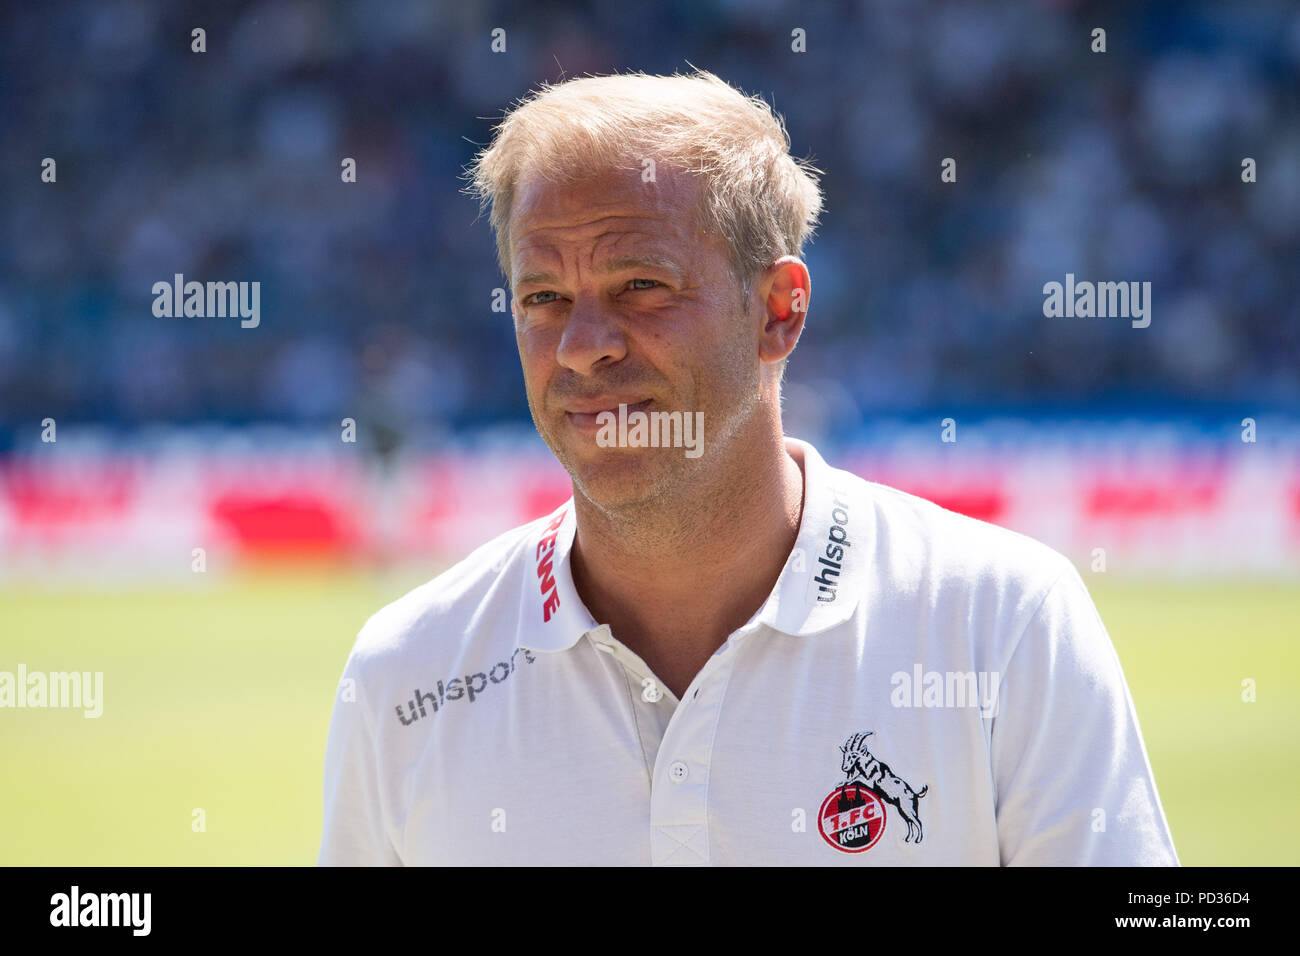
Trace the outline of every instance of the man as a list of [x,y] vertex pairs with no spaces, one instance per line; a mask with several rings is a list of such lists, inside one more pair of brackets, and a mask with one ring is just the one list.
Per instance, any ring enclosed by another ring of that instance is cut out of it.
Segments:
[[[578,79],[544,89],[510,113],[473,167],[474,189],[491,207],[531,412],[539,432],[573,478],[573,497],[553,513],[498,538],[368,620],[348,661],[327,744],[321,864],[811,864],[839,865],[1178,864],[1127,687],[1114,649],[1072,564],[1040,543],[830,467],[811,445],[782,435],[781,372],[805,325],[811,278],[799,256],[822,206],[814,169],[792,159],[781,119],[706,72],[686,77],[621,76]],[[698,454],[687,448],[686,423],[704,422]],[[655,417],[653,443],[637,416]]]

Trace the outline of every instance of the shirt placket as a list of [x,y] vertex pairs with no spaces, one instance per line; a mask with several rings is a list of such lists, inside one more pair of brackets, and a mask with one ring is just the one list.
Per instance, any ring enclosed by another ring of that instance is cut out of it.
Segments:
[[708,789],[716,727],[725,690],[733,668],[740,635],[734,635],[709,660],[691,683],[670,719],[657,755],[651,781],[651,853],[653,865],[700,865],[709,863],[708,814]]
[[[736,656],[736,649],[747,633],[736,633],[713,654],[688,687],[680,702],[650,670],[641,658],[612,637],[604,627],[600,635],[592,635],[598,649],[611,655],[632,676],[638,728],[648,760],[654,762],[650,776],[651,860],[653,865],[699,865],[709,863],[707,798],[714,734],[723,698]],[[646,677],[655,683],[652,692],[642,693]]]
[[679,701],[648,668],[640,657],[613,638],[605,626],[592,633],[592,640],[597,650],[607,654],[622,667],[631,703],[636,728],[645,760],[645,771],[648,779],[652,778],[657,754],[667,727]]

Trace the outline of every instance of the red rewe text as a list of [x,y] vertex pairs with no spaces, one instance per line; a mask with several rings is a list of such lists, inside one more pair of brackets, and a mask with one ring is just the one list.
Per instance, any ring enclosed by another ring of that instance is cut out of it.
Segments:
[[540,580],[540,589],[543,600],[543,620],[547,623],[560,604],[555,582],[552,572],[552,561],[559,529],[567,512],[567,508],[554,518],[546,527],[548,534],[539,541],[536,550],[538,564],[537,573]]

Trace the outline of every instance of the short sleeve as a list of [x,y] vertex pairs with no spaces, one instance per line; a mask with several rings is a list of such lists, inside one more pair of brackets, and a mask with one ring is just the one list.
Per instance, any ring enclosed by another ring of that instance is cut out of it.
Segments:
[[1003,865],[1058,866],[1179,866],[1179,862],[1160,801],[1132,699],[1115,648],[1077,571],[1068,564],[1052,585],[1012,651],[1002,679],[999,703],[990,734],[1000,856]]
[[325,750],[323,828],[317,864],[321,866],[378,866],[401,865],[402,861],[390,837],[381,794],[378,747],[355,654],[349,658],[337,691]]

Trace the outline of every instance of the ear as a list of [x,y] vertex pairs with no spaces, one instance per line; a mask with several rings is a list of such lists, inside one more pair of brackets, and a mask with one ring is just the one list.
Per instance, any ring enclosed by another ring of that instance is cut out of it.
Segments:
[[766,269],[759,278],[756,287],[764,309],[763,323],[760,333],[759,345],[760,357],[763,361],[775,364],[780,362],[792,352],[802,332],[810,300],[810,275],[805,264],[796,256],[782,256]]

